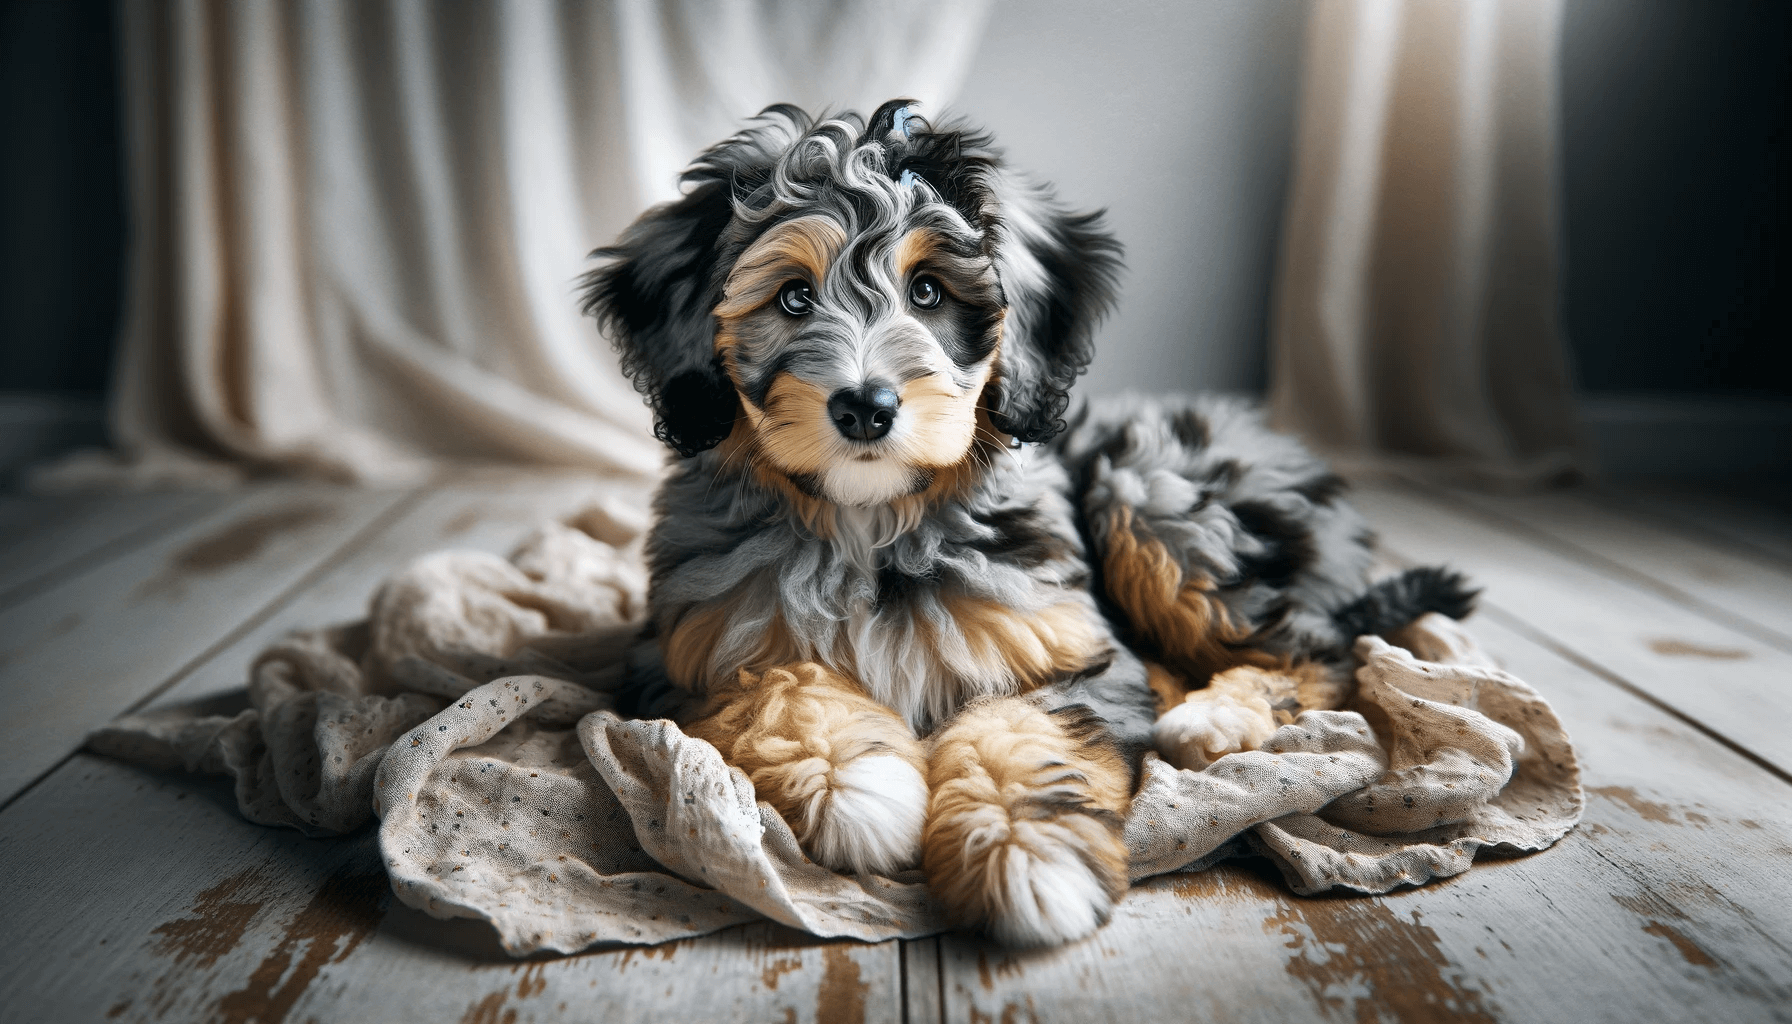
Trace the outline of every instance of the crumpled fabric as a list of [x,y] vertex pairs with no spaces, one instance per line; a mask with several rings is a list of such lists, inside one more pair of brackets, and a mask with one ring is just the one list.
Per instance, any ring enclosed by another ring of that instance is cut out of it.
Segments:
[[[398,899],[435,916],[488,920],[511,955],[576,951],[599,942],[659,943],[765,917],[822,936],[878,941],[941,932],[946,918],[916,870],[889,877],[839,875],[806,859],[788,826],[711,744],[686,736],[672,721],[622,719],[612,704],[646,594],[638,524],[603,507],[536,531],[508,560],[476,552],[439,552],[414,562],[378,589],[365,622],[294,634],[264,652],[250,673],[250,708],[232,717],[175,709],[122,718],[90,737],[90,749],[154,767],[233,775],[240,808],[249,820],[326,835],[355,829],[377,814],[381,852]],[[1499,669],[1456,622],[1430,615],[1391,639],[1359,638],[1358,694],[1345,710],[1305,712],[1256,750],[1223,756],[1203,771],[1178,770],[1150,754],[1125,829],[1133,878],[1206,868],[1227,857],[1256,854],[1275,862],[1292,892],[1381,892],[1467,871],[1481,847],[1508,854],[1545,849],[1577,823],[1583,802],[1574,750],[1548,703],[1528,685]]]

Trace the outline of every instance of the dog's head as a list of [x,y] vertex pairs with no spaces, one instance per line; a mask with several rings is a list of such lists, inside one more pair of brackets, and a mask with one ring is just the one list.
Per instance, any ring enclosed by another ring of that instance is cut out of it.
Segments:
[[616,243],[593,254],[607,261],[585,278],[585,310],[596,315],[622,355],[623,368],[653,404],[658,437],[687,458],[729,440],[762,472],[773,472],[805,494],[841,505],[873,505],[927,490],[939,471],[973,461],[973,449],[1015,439],[1041,442],[1060,430],[1070,387],[1092,357],[1091,331],[1112,300],[1120,248],[1095,214],[1073,214],[1005,169],[987,137],[957,126],[937,130],[908,112],[908,101],[891,101],[865,122],[852,113],[818,122],[789,105],[768,108],[747,129],[707,151],[682,175],[683,197],[645,213]]

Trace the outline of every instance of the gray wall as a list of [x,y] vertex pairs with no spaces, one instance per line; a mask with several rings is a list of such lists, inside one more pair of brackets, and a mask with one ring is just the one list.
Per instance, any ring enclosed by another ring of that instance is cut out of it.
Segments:
[[108,0],[0,0],[0,391],[95,395],[106,388],[121,294],[124,234],[123,188],[114,60],[112,7]]
[[994,132],[1014,164],[1057,184],[1061,197],[1078,207],[1105,207],[1128,252],[1120,311],[1106,323],[1085,387],[1090,394],[1130,388],[1260,390],[1266,381],[1266,319],[1274,252],[1287,180],[1306,0],[1226,0],[1219,2],[1004,0],[994,10],[976,66],[954,107]]

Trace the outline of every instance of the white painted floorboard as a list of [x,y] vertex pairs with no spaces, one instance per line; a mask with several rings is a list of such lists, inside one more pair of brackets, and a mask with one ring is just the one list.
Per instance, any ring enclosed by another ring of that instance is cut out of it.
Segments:
[[[964,935],[877,945],[823,942],[771,925],[748,926],[680,943],[512,963],[480,923],[435,921],[392,902],[368,831],[332,841],[242,822],[222,781],[161,774],[78,754],[0,813],[0,868],[13,883],[0,927],[0,1021],[431,1021],[514,1024],[536,1021],[1402,1021],[1792,1021],[1792,791],[1779,753],[1734,724],[1761,711],[1752,683],[1717,678],[1725,660],[1635,651],[1634,634],[1666,629],[1686,642],[1784,654],[1673,598],[1676,592],[1766,626],[1758,582],[1694,589],[1685,556],[1705,543],[1693,530],[1607,538],[1525,506],[1492,509],[1523,528],[1503,531],[1481,515],[1407,491],[1366,489],[1361,503],[1398,558],[1429,561],[1443,553],[1478,576],[1502,616],[1469,623],[1488,648],[1552,700],[1578,744],[1590,797],[1584,825],[1549,852],[1517,860],[1485,859],[1463,877],[1383,897],[1294,898],[1257,863],[1149,881],[1132,892],[1108,927],[1083,944],[1021,955]],[[415,554],[453,544],[503,551],[540,519],[572,510],[588,492],[579,481],[482,480],[454,484],[277,530],[235,564],[186,580],[172,607],[150,614],[105,595],[138,592],[195,544],[269,512],[269,505],[231,509],[104,560],[64,587],[95,602],[54,644],[85,658],[104,648],[94,622],[140,637],[166,623],[194,653],[123,683],[73,678],[43,718],[62,728],[107,717],[165,684],[161,703],[224,695],[240,687],[252,654],[280,632],[359,616],[374,582]],[[1635,577],[1600,562],[1627,558]]]
[[264,648],[289,632],[360,619],[366,615],[370,599],[381,582],[415,558],[445,549],[479,550],[506,556],[528,533],[544,521],[573,514],[599,498],[618,494],[615,486],[580,477],[527,478],[521,483],[493,474],[435,486],[402,513],[358,541],[354,549],[336,553],[325,570],[280,609],[199,664],[151,704],[151,708],[213,698],[243,689],[251,663]]
[[1619,511],[1579,494],[1559,491],[1536,495],[1512,496],[1449,491],[1446,502],[1464,504],[1503,522],[1530,532],[1543,543],[1584,562],[1614,578],[1659,591],[1670,600],[1781,649],[1792,652],[1792,566],[1745,555],[1728,546],[1687,535],[1644,516]]
[[1792,499],[1783,490],[1779,501],[1739,498],[1709,490],[1678,487],[1634,485],[1609,489],[1601,494],[1604,500],[1657,517],[1675,527],[1727,541],[1747,552],[1771,557],[1784,566],[1792,566]]
[[276,485],[247,491],[210,514],[200,516],[114,560],[82,571],[24,602],[0,612],[0,693],[5,693],[9,712],[0,719],[0,803],[8,799],[79,746],[88,732],[151,695],[195,659],[223,641],[322,564],[347,541],[406,497],[405,493]]
[[1524,621],[1561,647],[1579,652],[1589,661],[1776,766],[1783,773],[1792,773],[1792,733],[1781,724],[1792,719],[1792,654],[1716,621],[1658,592],[1612,576],[1525,536],[1460,512],[1403,486],[1358,487],[1351,498],[1380,532],[1389,550],[1413,562],[1449,564],[1468,573],[1484,589],[1484,605]]
[[235,498],[221,493],[168,492],[73,499],[35,499],[55,509],[43,509],[46,518],[0,544],[0,608],[8,607],[56,585],[60,580],[124,553],[159,534],[222,508]]

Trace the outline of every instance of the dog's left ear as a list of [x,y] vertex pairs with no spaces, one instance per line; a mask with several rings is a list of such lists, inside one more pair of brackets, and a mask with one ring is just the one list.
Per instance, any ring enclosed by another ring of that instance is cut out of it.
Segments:
[[1063,430],[1070,389],[1092,359],[1094,329],[1115,301],[1123,247],[1104,225],[1104,211],[1074,213],[1061,206],[1047,189],[1015,178],[996,166],[985,176],[994,217],[994,259],[1009,308],[996,370],[991,418],[997,428],[1024,442],[1044,442]]
[[909,101],[892,101],[874,114],[869,133],[891,138],[893,176],[911,170],[984,235],[986,249],[994,261],[1008,307],[996,372],[991,384],[991,419],[997,428],[1021,441],[1042,442],[1061,432],[1070,389],[1093,357],[1093,330],[1115,300],[1123,247],[1103,224],[1104,212],[1074,213],[1062,206],[1049,190],[1007,171],[989,137],[960,125],[937,129],[900,108]]

